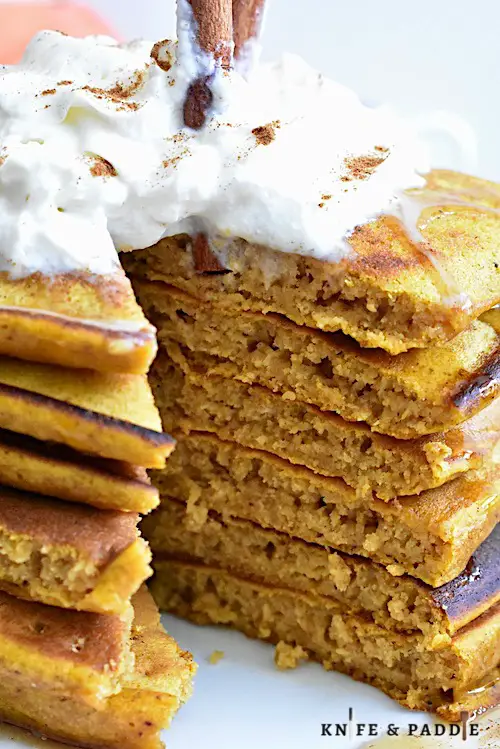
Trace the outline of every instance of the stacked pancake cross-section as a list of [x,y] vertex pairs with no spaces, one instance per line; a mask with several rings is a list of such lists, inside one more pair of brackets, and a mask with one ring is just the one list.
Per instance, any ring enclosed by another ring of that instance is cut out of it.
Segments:
[[151,553],[138,528],[140,517],[158,505],[158,491],[151,485],[146,468],[163,469],[175,442],[163,431],[146,374],[156,351],[155,331],[137,306],[130,284],[120,268],[114,276],[101,279],[85,274],[14,279],[0,274],[0,427],[0,719],[46,736],[86,747],[114,747],[122,749],[160,749],[160,733],[190,693],[194,667],[190,654],[183,652],[161,627],[158,611],[144,584],[150,573]]
[[152,547],[155,571],[153,590],[159,606],[200,623],[221,623],[277,644],[276,663],[286,668],[307,657],[376,686],[409,707],[437,712],[454,721],[465,711],[478,713],[499,701],[500,650],[500,479],[499,454],[500,282],[500,187],[448,172],[434,172],[421,194],[412,196],[420,214],[418,226],[409,227],[388,216],[357,229],[349,239],[353,253],[338,265],[233,239],[211,246],[219,262],[204,267],[187,237],[167,238],[152,248],[125,256],[124,262],[146,316],[158,327],[160,351],[149,375],[164,424],[179,442],[166,467],[152,473],[161,496],[161,506],[144,521],[143,530]]

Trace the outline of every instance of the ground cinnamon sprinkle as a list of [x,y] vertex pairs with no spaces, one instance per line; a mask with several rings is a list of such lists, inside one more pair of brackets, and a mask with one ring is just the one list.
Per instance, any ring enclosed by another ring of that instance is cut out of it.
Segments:
[[97,155],[92,155],[91,157],[94,162],[90,170],[92,176],[99,177],[111,177],[118,176],[118,172],[110,162],[102,157]]
[[118,111],[132,110],[135,111],[139,109],[141,105],[139,103],[135,102],[124,102],[119,108],[118,106]]
[[123,109],[138,109],[140,105],[136,102],[127,102],[126,100],[135,94],[141,88],[144,83],[145,77],[145,70],[137,70],[132,77],[131,81],[126,85],[120,82],[116,82],[110,89],[104,89],[95,87],[85,86],[82,89],[90,92],[100,99],[105,98],[115,103],[120,103]]
[[145,77],[145,70],[137,70],[133,75],[130,82],[126,85],[118,81],[112,88],[106,90],[106,94],[113,99],[123,100],[129,98],[141,88],[144,83]]
[[180,154],[173,156],[169,159],[165,159],[162,163],[164,168],[169,168],[167,167],[175,166],[183,157],[188,156],[190,152],[188,148],[184,148]]
[[73,81],[69,80],[62,80],[57,83],[57,85],[61,86],[66,85],[72,85]]
[[281,121],[277,120],[262,126],[259,126],[253,129],[252,133],[255,137],[259,145],[268,145],[275,139],[276,135],[276,129],[280,127],[280,122]]
[[[364,155],[366,156],[353,157],[349,157],[344,160],[344,163],[348,170],[348,174],[341,177],[341,181],[346,182],[357,179],[358,180],[362,180],[366,179],[373,174],[375,170],[387,157],[386,155],[382,156],[378,156]],[[376,150],[380,150],[379,146]]]
[[56,89],[49,89],[42,91],[42,96],[51,95],[56,93]]
[[120,104],[119,110],[123,111],[126,110],[136,110],[141,106],[136,102],[128,102],[119,97],[110,95],[108,90],[107,90],[85,86],[81,90],[86,90],[93,94],[96,98],[101,100],[106,98],[111,102]]

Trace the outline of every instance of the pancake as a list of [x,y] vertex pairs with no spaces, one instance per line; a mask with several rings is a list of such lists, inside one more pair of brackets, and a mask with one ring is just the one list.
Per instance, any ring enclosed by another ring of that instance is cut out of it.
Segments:
[[94,508],[0,487],[0,588],[16,596],[58,606],[102,613],[123,614],[128,608],[130,599],[150,573],[149,562],[151,558],[148,546],[137,532],[138,515]]
[[[468,715],[469,719],[473,720],[496,708],[500,705],[500,666],[488,673],[488,674],[472,688],[461,693],[454,694],[454,702],[441,706],[438,710],[439,717],[448,722],[462,722],[464,712]],[[490,736],[486,727],[484,735],[485,744],[481,742],[483,749],[494,749],[494,744],[488,742],[498,737],[494,734]],[[492,726],[496,728],[495,714],[492,714]]]
[[163,557],[179,559],[229,571],[233,574],[256,583],[331,598],[341,611],[365,617],[385,629],[422,635],[417,644],[418,649],[440,649],[462,628],[476,619],[500,601],[500,529],[498,525],[473,555],[465,570],[458,577],[437,589],[409,576],[396,577],[384,567],[364,559],[296,539],[270,529],[264,529],[250,522],[210,512],[202,526],[193,524],[189,513],[179,502],[164,499],[161,508],[143,529],[149,539],[156,561],[161,561]]
[[[199,624],[221,624],[238,629],[248,636],[277,643],[285,643],[285,655],[289,657],[290,649],[300,648],[300,653],[321,663],[328,669],[336,670],[377,687],[407,707],[420,710],[450,712],[450,707],[497,669],[500,658],[500,609],[497,605],[457,633],[447,645],[438,650],[418,650],[419,634],[389,631],[362,617],[340,611],[337,603],[326,597],[258,584],[216,568],[173,559],[162,559],[155,562],[156,572],[153,585],[153,593],[160,607]],[[278,649],[278,665],[290,666],[290,657],[281,660]]]
[[31,730],[36,734],[84,747],[122,749],[160,749],[163,745],[158,732],[167,727],[182,703],[190,696],[195,666],[189,653],[183,652],[161,626],[158,612],[146,590],[142,589],[133,599],[134,619],[132,628],[131,645],[135,663],[119,682],[120,692],[103,700],[97,708],[81,700],[78,694],[61,695],[49,681],[48,689],[33,689],[29,678],[6,667],[0,667],[0,719]]
[[278,315],[224,310],[205,304],[172,287],[157,283],[140,283],[136,287],[142,306],[159,331],[159,341],[169,347],[173,342],[184,356],[199,370],[256,384],[312,404],[325,411],[334,411],[349,421],[364,421],[375,431],[405,439],[452,428],[478,412],[498,395],[500,388],[500,338],[496,328],[500,328],[500,310],[492,310],[488,316],[492,324],[478,320],[451,341],[425,349],[392,356],[382,351],[364,350],[343,334],[329,334],[299,326]]
[[155,332],[144,316],[134,297],[131,285],[118,265],[115,274],[101,277],[86,273],[51,276],[50,281],[40,274],[14,280],[6,273],[0,273],[0,354],[32,361],[51,363],[69,367],[83,368],[88,367],[101,371],[146,374],[156,352]]
[[161,422],[146,377],[142,375],[110,374],[63,368],[52,365],[29,363],[0,356],[0,428],[28,435],[42,441],[51,441],[64,444],[78,451],[148,467],[161,467],[173,447],[173,440],[161,431]]
[[128,275],[143,279],[164,281],[185,290],[195,297],[232,311],[247,310],[281,313],[297,324],[332,332],[341,330],[365,347],[375,347],[397,354],[415,347],[424,348],[450,339],[468,327],[471,322],[500,301],[500,187],[493,183],[447,171],[436,171],[428,175],[426,189],[415,191],[402,202],[407,225],[388,215],[356,228],[348,240],[353,252],[342,262],[332,263],[304,255],[280,252],[239,239],[222,238],[213,248],[222,271],[214,272],[214,264],[196,265],[190,241],[186,235],[164,239],[151,248],[121,256]]
[[150,379],[165,428],[179,437],[181,432],[206,431],[226,440],[276,455],[296,465],[302,465],[319,474],[342,478],[362,496],[370,496],[374,493],[383,500],[414,494],[439,486],[470,469],[496,463],[500,401],[494,402],[462,427],[440,434],[405,441],[372,432],[366,424],[347,422],[337,415],[272,392],[258,385],[252,385],[194,370],[184,358],[181,365],[186,367],[186,374],[166,356],[159,356],[152,367]]
[[147,513],[157,506],[159,501],[157,489],[151,485],[145,469],[123,462],[89,457],[64,446],[46,443],[5,430],[0,430],[0,476],[3,484],[23,490],[70,501],[82,503],[103,509],[119,510],[123,512],[134,512]]
[[133,611],[131,605],[125,616],[114,616],[64,609],[19,599],[0,591],[0,689],[2,693],[0,700],[0,710],[4,709],[7,694],[11,692],[10,699],[20,713],[29,705],[21,691],[22,685],[34,697],[65,705],[65,700],[73,699],[97,709],[101,708],[105,699],[120,690],[120,680],[134,667],[130,644],[130,635]]
[[470,473],[439,488],[418,495],[385,502],[372,498],[361,498],[341,480],[326,478],[260,451],[250,450],[233,443],[222,442],[210,434],[193,433],[179,439],[176,450],[164,470],[153,473],[153,481],[160,491],[163,502],[160,509],[142,523],[143,531],[155,550],[165,550],[168,540],[163,530],[165,510],[171,497],[186,504],[186,522],[191,529],[203,528],[209,514],[213,512],[220,514],[227,525],[235,517],[308,542],[369,558],[388,567],[392,574],[410,574],[434,586],[440,585],[460,573],[476,548],[500,519],[500,474],[496,468],[490,475]]

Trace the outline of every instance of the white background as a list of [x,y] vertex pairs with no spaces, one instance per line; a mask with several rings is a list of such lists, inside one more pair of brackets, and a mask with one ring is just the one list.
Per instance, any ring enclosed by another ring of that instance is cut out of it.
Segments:
[[[355,89],[367,102],[387,102],[412,115],[442,109],[457,113],[473,126],[479,140],[479,159],[476,172],[482,176],[500,180],[500,0],[267,0],[268,12],[264,35],[264,56],[269,59],[285,50],[298,52],[323,72]],[[175,35],[175,0],[90,0],[90,4],[112,21],[117,31],[125,38],[139,36],[157,39]]]

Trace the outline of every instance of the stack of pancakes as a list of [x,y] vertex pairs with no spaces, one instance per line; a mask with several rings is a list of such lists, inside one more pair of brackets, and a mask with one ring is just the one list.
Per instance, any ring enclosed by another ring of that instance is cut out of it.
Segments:
[[189,654],[183,653],[161,627],[158,612],[143,583],[150,574],[150,550],[138,531],[139,513],[149,513],[158,503],[158,491],[151,485],[145,468],[162,468],[175,443],[163,432],[146,374],[156,351],[155,333],[137,305],[130,284],[120,268],[115,275],[101,280],[86,274],[14,279],[0,274],[0,596],[0,719],[64,741],[89,746],[152,749],[162,746],[159,735],[190,691],[193,666]]
[[152,248],[125,256],[124,262],[146,315],[158,327],[160,347],[150,378],[165,426],[179,439],[177,449],[165,468],[153,473],[162,504],[142,525],[153,549],[156,573],[153,591],[160,606],[200,623],[221,623],[277,644],[277,663],[286,668],[307,657],[377,686],[409,707],[436,711],[449,719],[496,704],[500,657],[500,527],[499,417],[500,303],[500,187],[445,171],[430,174],[426,188],[409,197],[409,215],[420,216],[415,226],[387,216],[359,228],[348,238],[353,252],[337,265],[248,243],[240,239],[225,240],[200,256],[187,237],[167,238]]

